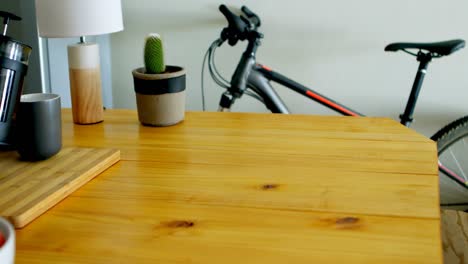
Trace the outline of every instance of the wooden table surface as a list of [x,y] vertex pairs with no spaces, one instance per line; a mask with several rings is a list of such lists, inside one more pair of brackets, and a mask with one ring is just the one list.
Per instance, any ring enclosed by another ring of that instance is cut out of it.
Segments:
[[64,146],[113,147],[121,150],[121,161],[17,233],[17,263],[332,263],[442,263],[436,146],[433,142],[389,119],[234,113],[187,113],[186,120],[177,126],[162,128],[144,127],[138,124],[136,112],[127,110],[107,110],[103,124],[82,126],[72,124],[70,110],[64,110]]

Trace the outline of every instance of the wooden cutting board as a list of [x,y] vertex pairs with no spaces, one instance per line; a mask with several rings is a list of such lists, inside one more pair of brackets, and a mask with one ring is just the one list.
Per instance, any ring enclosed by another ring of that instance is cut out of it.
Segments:
[[114,164],[120,160],[120,151],[115,149],[75,148],[64,148],[56,155],[48,160],[37,162],[28,162],[20,161],[17,152],[0,152],[0,216],[6,217],[13,223],[16,228],[22,228],[73,192]]

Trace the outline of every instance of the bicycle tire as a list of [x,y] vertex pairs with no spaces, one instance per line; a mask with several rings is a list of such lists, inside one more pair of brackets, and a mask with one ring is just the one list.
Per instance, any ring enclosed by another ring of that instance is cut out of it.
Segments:
[[431,139],[437,142],[437,149],[439,157],[439,163],[450,171],[456,174],[453,176],[440,170],[439,169],[440,191],[440,202],[442,206],[453,206],[463,208],[464,210],[468,209],[468,123],[468,116],[465,116],[452,122],[445,126],[432,136]]

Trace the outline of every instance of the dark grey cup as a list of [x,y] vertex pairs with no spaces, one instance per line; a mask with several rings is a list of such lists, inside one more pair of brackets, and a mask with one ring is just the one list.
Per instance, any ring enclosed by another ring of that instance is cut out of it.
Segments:
[[59,152],[62,146],[61,113],[61,103],[59,95],[53,94],[37,93],[39,94],[30,94],[22,95],[17,115],[16,143],[21,159],[25,160],[34,161],[43,160],[51,157]]

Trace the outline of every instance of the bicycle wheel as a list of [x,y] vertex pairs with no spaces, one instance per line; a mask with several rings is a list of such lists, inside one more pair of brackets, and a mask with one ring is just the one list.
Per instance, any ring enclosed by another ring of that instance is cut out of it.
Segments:
[[443,206],[458,207],[464,210],[468,209],[468,115],[448,124],[431,137],[431,139],[437,142],[437,146],[439,158],[440,198],[441,205]]

